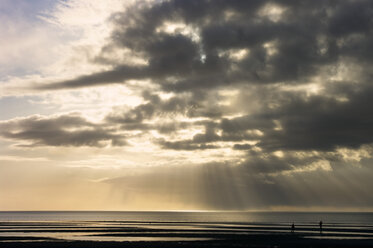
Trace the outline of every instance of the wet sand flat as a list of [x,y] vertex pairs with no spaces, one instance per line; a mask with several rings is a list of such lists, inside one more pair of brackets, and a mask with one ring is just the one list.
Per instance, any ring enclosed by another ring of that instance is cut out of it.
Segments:
[[334,224],[325,225],[321,234],[318,226],[307,224],[297,225],[295,232],[291,233],[290,226],[285,223],[242,223],[166,222],[151,222],[101,221],[83,221],[77,222],[71,221],[25,222],[7,221],[0,223],[0,247],[124,247],[226,247],[373,247],[373,226],[367,225],[358,226],[354,225]]

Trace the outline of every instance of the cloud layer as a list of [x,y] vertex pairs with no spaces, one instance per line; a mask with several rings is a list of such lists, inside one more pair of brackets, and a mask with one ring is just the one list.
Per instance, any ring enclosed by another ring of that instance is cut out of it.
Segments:
[[[160,154],[168,159],[170,164],[185,160],[185,177],[165,171],[182,194],[193,195],[187,182],[194,174],[198,181],[210,180],[210,184],[199,185],[204,190],[194,201],[201,201],[200,197],[221,191],[203,204],[205,208],[213,206],[223,209],[245,208],[251,206],[250,198],[234,195],[247,193],[261,202],[255,206],[274,205],[313,205],[308,197],[298,197],[311,189],[321,203],[334,195],[330,205],[339,204],[350,206],[337,191],[347,189],[337,184],[354,171],[351,179],[356,180],[364,171],[369,174],[373,139],[372,81],[373,49],[373,2],[368,0],[342,1],[331,0],[319,1],[207,0],[170,0],[166,1],[142,1],[128,6],[109,17],[112,32],[107,39],[101,39],[100,50],[89,55],[88,63],[106,69],[64,79],[33,83],[32,90],[41,94],[82,91],[99,86],[110,88],[114,84],[119,84],[138,97],[139,103],[118,99],[118,105],[110,106],[93,121],[86,117],[83,109],[77,109],[75,113],[61,113],[49,116],[37,115],[17,118],[0,122],[0,136],[8,141],[15,142],[20,148],[61,147],[120,149],[124,152],[141,151],[146,157]],[[126,176],[104,180],[114,187],[133,187],[140,192],[142,187],[150,194],[155,184],[146,174],[135,177],[134,182]],[[357,205],[372,206],[373,202],[359,185],[352,185],[346,199],[353,201],[354,192],[359,192],[367,201],[356,201]],[[314,181],[321,177],[326,179],[318,186]],[[162,194],[169,185],[161,186],[158,193]],[[187,167],[196,165],[202,167],[196,171]],[[293,187],[303,181],[298,193]],[[321,193],[329,184],[331,188],[326,194]],[[233,198],[225,204],[222,199],[229,197]],[[228,182],[234,184],[233,189],[229,189]],[[335,181],[326,183],[328,176]],[[257,196],[264,193],[269,198]]]
[[[82,120],[74,126],[92,128],[68,133],[62,129],[70,124],[58,119],[51,120],[54,128],[36,132],[30,124],[24,130],[3,132],[3,138],[33,140],[33,145],[88,145],[97,146],[103,141],[110,141],[114,144],[122,144],[113,133],[120,132],[130,134],[137,131],[136,136],[151,135],[153,144],[169,150],[205,150],[225,148],[245,152],[248,161],[276,152],[313,151],[321,153],[334,152],[339,148],[357,149],[372,142],[372,114],[369,106],[373,92],[369,83],[371,76],[369,70],[371,63],[372,17],[373,4],[369,1],[322,2],[308,1],[252,1],[244,3],[240,1],[189,1],[174,0],[153,3],[145,2],[130,6],[112,16],[113,32],[95,61],[103,62],[107,51],[129,51],[132,56],[144,60],[143,64],[135,64],[120,60],[112,62],[112,69],[63,81],[38,86],[39,90],[70,89],[138,80],[137,87],[142,88],[142,103],[134,107],[115,107],[101,122],[107,129],[92,125]],[[155,89],[155,94],[140,85],[146,79]],[[32,117],[26,121],[41,122]],[[275,159],[271,164],[281,167]],[[159,96],[166,93],[172,96],[164,97]],[[50,135],[53,130],[55,139]],[[283,161],[289,167],[290,162]],[[182,132],[190,134],[181,136]]]
[[103,141],[109,141],[113,146],[118,145],[124,145],[125,142],[120,135],[115,135],[109,130],[107,130],[99,125],[96,125],[75,114],[66,114],[66,115],[47,117],[37,116],[31,116],[26,118],[12,119],[14,120],[0,122],[0,136],[7,139],[30,142],[22,145],[26,146],[104,146]]

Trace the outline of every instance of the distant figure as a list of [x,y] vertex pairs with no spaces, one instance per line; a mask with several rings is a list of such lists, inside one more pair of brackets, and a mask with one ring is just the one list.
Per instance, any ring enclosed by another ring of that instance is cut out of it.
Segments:
[[292,223],[291,228],[291,233],[294,233],[295,229],[295,227],[294,223]]
[[323,222],[321,220],[319,223],[320,231],[321,234],[322,232],[322,228]]

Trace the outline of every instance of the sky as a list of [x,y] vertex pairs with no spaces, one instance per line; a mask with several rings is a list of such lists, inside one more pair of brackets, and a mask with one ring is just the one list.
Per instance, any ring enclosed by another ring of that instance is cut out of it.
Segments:
[[305,0],[301,1],[281,0],[131,0],[0,0],[0,210],[276,210],[323,211],[373,211],[373,165],[373,88],[372,84],[373,46],[373,2],[369,0]]

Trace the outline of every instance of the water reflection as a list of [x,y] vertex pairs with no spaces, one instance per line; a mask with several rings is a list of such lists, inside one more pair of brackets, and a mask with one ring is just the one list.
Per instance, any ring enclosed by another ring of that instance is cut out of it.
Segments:
[[[4,222],[0,223],[0,242],[45,240],[43,241],[55,240],[96,241],[206,241],[216,239],[231,239],[244,238],[250,235],[285,235],[290,233],[289,224],[247,223],[229,223],[173,222],[120,222],[116,221],[112,222],[108,221],[102,222],[98,221],[60,222],[38,222]],[[320,235],[319,230],[316,226],[305,223],[297,224],[295,234],[316,239],[323,239],[327,238],[340,239],[360,239],[373,238],[373,231],[370,225],[363,226],[333,225],[325,225],[323,229],[323,234]]]

